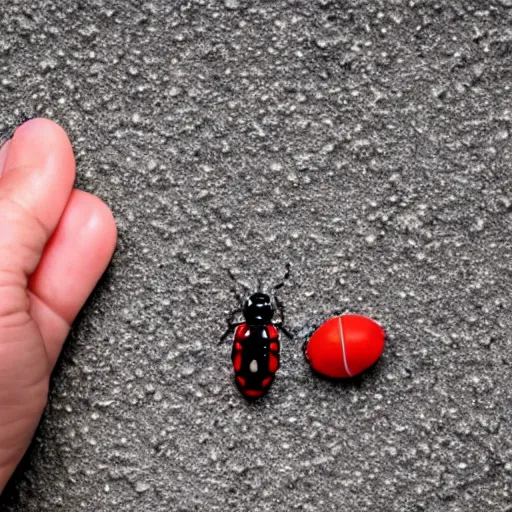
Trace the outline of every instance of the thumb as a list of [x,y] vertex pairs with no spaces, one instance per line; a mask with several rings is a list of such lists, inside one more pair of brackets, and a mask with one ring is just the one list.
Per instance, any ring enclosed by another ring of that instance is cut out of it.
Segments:
[[35,119],[24,124],[18,128],[9,144],[3,167],[0,171],[0,327],[10,320],[20,321],[23,313],[28,314],[28,300],[26,294],[27,280],[37,267],[46,243],[58,224],[72,190],[75,176],[75,167],[72,149],[66,134],[57,124],[45,119]]
[[27,288],[29,277],[37,267],[46,244],[56,227],[70,195],[74,180],[74,159],[70,143],[64,131],[51,121],[37,119],[27,122],[17,129],[12,139],[0,152],[0,492],[17,464],[29,443],[46,402],[50,365],[39,327],[30,314],[30,300]]

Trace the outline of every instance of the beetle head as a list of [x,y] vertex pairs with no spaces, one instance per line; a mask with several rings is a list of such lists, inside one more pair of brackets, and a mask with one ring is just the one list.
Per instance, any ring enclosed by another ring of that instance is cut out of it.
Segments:
[[274,313],[274,309],[271,302],[270,296],[264,293],[258,292],[253,294],[245,301],[243,309],[243,314],[248,324],[261,324],[265,325],[270,323]]

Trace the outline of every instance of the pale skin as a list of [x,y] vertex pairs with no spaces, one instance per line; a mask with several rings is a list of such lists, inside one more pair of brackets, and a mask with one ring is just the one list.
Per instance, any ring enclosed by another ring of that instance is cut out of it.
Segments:
[[62,128],[47,119],[34,119],[20,126],[9,141],[0,148],[0,494],[26,451],[46,405],[50,376],[75,318],[108,265],[116,245],[117,233],[111,210],[97,197],[74,188],[75,174],[75,161],[70,141]]

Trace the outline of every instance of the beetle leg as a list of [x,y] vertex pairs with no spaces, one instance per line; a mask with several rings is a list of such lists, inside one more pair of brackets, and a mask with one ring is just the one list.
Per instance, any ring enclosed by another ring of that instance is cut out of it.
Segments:
[[291,333],[283,326],[282,321],[277,321],[279,322],[273,322],[273,325],[281,330],[285,336],[289,338],[289,339],[293,339],[293,334]]
[[301,350],[307,362],[308,360],[309,362],[306,352],[307,347],[309,340],[314,332],[316,331],[320,324],[315,324],[311,325],[308,325],[301,328],[297,334],[297,340],[304,340],[301,346]]
[[221,337],[218,344],[222,344],[230,333],[232,333],[236,327],[243,324],[245,322],[238,322],[236,323],[228,323],[228,326],[226,330],[222,336]]
[[277,309],[280,315],[280,319],[281,323],[284,323],[284,305],[279,299],[277,296],[274,296],[274,300],[276,305],[276,309]]
[[285,267],[286,269],[286,271],[282,281],[274,286],[273,289],[276,290],[277,290],[283,287],[285,282],[290,276],[290,271],[291,265],[290,263],[286,263]]
[[221,337],[219,343],[220,345],[225,340],[230,333],[232,333],[235,328],[243,323],[244,322],[234,322],[234,317],[242,311],[240,308],[231,312],[229,316],[226,320],[227,324],[227,328],[223,335]]
[[221,337],[218,343],[219,345],[223,343],[230,333],[233,332],[233,327],[230,325],[228,325],[228,327],[224,333]]
[[280,329],[289,339],[293,339],[293,336],[283,325],[285,321],[284,308],[285,310],[284,305],[279,299],[277,296],[274,296],[274,300],[276,305],[276,309],[278,310],[280,316],[280,320],[276,322],[273,322],[273,326],[274,325]]

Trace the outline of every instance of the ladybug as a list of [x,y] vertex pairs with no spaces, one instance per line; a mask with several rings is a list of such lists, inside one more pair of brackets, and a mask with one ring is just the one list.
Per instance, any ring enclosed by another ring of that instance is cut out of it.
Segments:
[[[235,382],[237,387],[244,397],[250,400],[259,398],[266,394],[274,381],[276,373],[280,365],[280,351],[279,330],[291,339],[293,335],[283,326],[284,318],[284,307],[277,297],[262,292],[259,285],[259,290],[248,297],[238,309],[231,313],[227,321],[228,325],[227,330],[221,338],[221,342],[234,330],[234,338],[231,356],[233,365]],[[244,322],[234,322],[234,318],[239,312],[243,314]],[[276,310],[279,311],[280,317],[277,321],[273,319]],[[274,290],[283,287],[284,282],[274,286]],[[289,278],[289,264],[284,278]],[[242,302],[240,296],[234,292],[238,300]]]
[[386,334],[378,323],[367,317],[358,315],[346,314],[331,318],[321,325],[313,334],[304,347],[304,353],[306,360],[315,372],[330,378],[350,378],[362,372],[374,364],[379,358],[384,348]]

